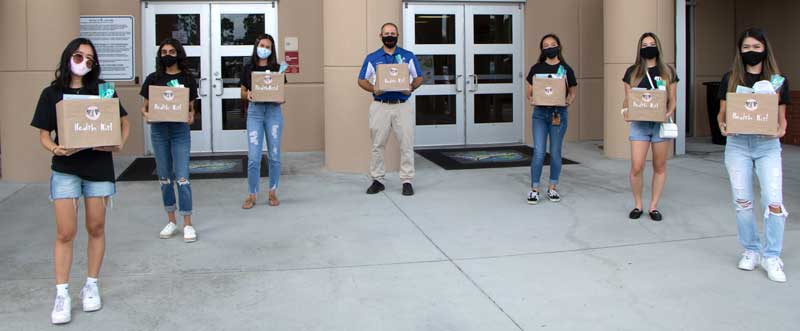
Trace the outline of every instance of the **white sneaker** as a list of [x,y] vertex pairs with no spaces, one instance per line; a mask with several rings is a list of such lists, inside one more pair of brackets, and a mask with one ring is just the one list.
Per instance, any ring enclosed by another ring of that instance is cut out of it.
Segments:
[[539,193],[540,192],[531,190],[532,191],[529,191],[527,198],[527,203],[530,205],[535,205],[539,203],[540,199]]
[[760,257],[759,253],[750,250],[746,250],[743,254],[738,264],[738,268],[744,270],[750,271],[754,270],[760,261]]
[[101,298],[99,293],[99,289],[97,284],[86,284],[81,291],[80,296],[82,301],[83,307],[84,312],[91,312],[99,310],[102,308]]
[[159,235],[161,239],[168,239],[175,235],[176,234],[178,229],[176,224],[171,222],[168,222],[166,226],[161,230],[160,235]]
[[192,226],[184,226],[183,232],[184,234],[184,241],[188,243],[194,242],[197,240],[197,236],[196,231]]
[[51,322],[54,324],[63,324],[71,322],[71,300],[69,296],[57,295],[54,303],[54,307],[51,313]]
[[762,259],[761,265],[767,272],[768,278],[773,281],[778,282],[786,282],[786,276],[783,270],[783,263],[780,257],[767,257]]

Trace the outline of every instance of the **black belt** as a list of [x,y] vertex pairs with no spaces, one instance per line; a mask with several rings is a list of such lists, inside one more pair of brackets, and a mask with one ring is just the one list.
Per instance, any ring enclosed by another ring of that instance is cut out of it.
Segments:
[[405,103],[406,101],[407,100],[396,99],[388,100],[384,100],[374,99],[374,101],[383,103],[392,104],[396,104]]

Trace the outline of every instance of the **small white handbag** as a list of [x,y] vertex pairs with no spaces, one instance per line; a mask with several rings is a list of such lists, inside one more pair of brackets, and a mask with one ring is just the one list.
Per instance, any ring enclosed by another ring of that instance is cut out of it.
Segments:
[[665,139],[674,139],[678,137],[678,128],[677,124],[673,123],[671,116],[669,119],[669,123],[661,123],[661,128],[660,126],[659,134],[660,138]]

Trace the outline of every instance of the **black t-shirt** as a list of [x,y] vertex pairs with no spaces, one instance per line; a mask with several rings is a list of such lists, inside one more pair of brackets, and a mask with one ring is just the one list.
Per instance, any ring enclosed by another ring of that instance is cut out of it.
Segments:
[[[111,152],[96,151],[92,149],[86,149],[69,156],[53,156],[51,169],[58,172],[74,175],[88,181],[115,181],[114,167]],[[63,94],[99,95],[97,86],[78,89],[69,88],[62,90],[53,86],[48,86],[42,92],[30,125],[37,128],[51,132],[56,131],[55,143],[58,144],[58,139],[56,109],[56,104],[63,99]],[[121,118],[128,115],[120,103],[119,109]],[[115,92],[114,97],[118,97]]]
[[[660,71],[658,67],[652,67],[648,69],[650,76],[653,80],[653,84],[656,84],[655,81],[661,79],[661,75]],[[622,81],[630,85],[631,83],[631,78],[635,66],[630,66],[626,71]],[[651,85],[646,75],[642,77],[642,78],[637,87],[642,88],[654,88],[656,87]],[[676,83],[680,80],[674,70],[671,70],[671,67],[669,67],[672,72],[672,80],[669,84]]]
[[189,100],[192,101],[198,99],[197,83],[195,79],[190,75],[184,73],[180,73],[173,75],[165,73],[160,74],[153,72],[145,80],[140,91],[140,95],[149,100],[149,86],[153,85],[156,86],[167,86],[167,83],[172,80],[177,79],[180,84],[189,89]]
[[[272,71],[270,72],[277,73],[280,69],[280,65],[276,64],[272,66],[254,66],[251,64],[247,64],[243,69],[242,74],[240,78],[240,86],[244,86],[248,90],[252,90],[251,85],[251,75],[253,71],[259,72],[259,71],[263,72],[267,70]],[[287,82],[285,75],[284,77],[285,82]]]
[[527,82],[532,85],[533,79],[536,74],[556,74],[558,70],[559,66],[563,65],[567,73],[567,83],[568,87],[577,86],[577,82],[576,77],[573,70],[570,66],[565,63],[561,63],[553,65],[548,64],[545,62],[540,62],[532,66],[527,76]]
[[[791,96],[789,90],[789,83],[787,78],[784,75],[785,80],[783,84],[779,93],[779,105],[787,105],[791,104]],[[719,90],[718,95],[721,100],[726,100],[726,95],[728,92],[728,88],[730,71],[723,76]],[[745,73],[744,82],[746,87],[752,87],[757,81],[763,80],[760,74]]]

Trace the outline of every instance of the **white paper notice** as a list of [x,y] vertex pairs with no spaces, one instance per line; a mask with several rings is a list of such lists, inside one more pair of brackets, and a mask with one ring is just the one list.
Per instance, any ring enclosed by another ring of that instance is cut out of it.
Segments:
[[109,81],[134,81],[135,64],[134,33],[134,16],[80,16],[80,35],[85,38],[90,39],[96,48],[101,66],[101,74],[100,78]]

